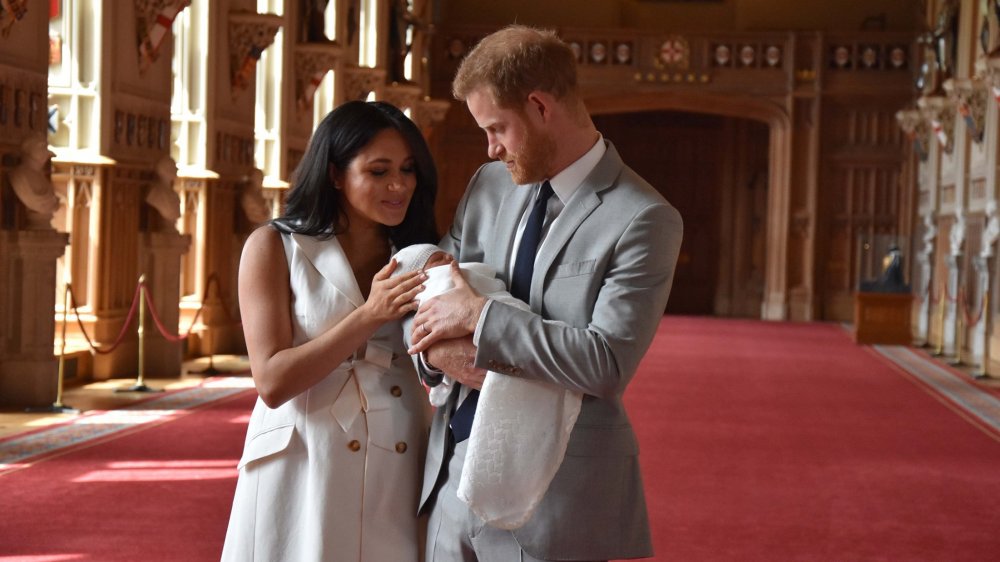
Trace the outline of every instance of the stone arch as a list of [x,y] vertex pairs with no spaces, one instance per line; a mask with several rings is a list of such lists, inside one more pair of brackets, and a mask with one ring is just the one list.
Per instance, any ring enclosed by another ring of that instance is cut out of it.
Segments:
[[785,108],[783,99],[728,95],[699,91],[681,92],[656,92],[588,95],[584,91],[584,98],[589,112],[594,115],[651,111],[674,111],[700,113],[754,120],[766,124],[769,129],[769,180],[768,187],[766,265],[764,299],[762,305],[761,318],[781,321],[788,317],[787,294],[787,266],[791,189],[790,174],[792,151],[791,119]]

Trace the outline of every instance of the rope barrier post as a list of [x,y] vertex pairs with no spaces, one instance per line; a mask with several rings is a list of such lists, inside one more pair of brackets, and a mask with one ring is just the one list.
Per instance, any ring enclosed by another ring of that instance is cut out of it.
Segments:
[[69,282],[64,287],[63,313],[60,350],[57,377],[57,389],[55,401],[52,405],[43,407],[27,408],[26,411],[34,413],[38,412],[79,414],[81,410],[65,405],[62,401],[64,387],[65,365],[66,334],[68,319],[68,309],[70,305],[69,292]]
[[985,291],[983,297],[983,302],[981,316],[981,320],[983,323],[983,339],[982,343],[983,347],[981,361],[978,369],[972,373],[973,379],[981,379],[988,378],[987,370],[989,355],[989,328],[990,324],[989,319],[989,292]]
[[939,297],[937,314],[938,318],[938,332],[939,336],[937,346],[935,350],[931,355],[934,357],[939,357],[943,355],[944,337],[944,311],[945,295],[947,292],[946,286]]
[[115,389],[115,392],[162,392],[162,389],[157,389],[147,386],[144,382],[144,358],[145,338],[144,334],[145,314],[145,296],[146,298],[145,274],[141,274],[139,278],[140,294],[138,295],[139,301],[138,350],[138,374],[136,384],[129,387],[123,387]]

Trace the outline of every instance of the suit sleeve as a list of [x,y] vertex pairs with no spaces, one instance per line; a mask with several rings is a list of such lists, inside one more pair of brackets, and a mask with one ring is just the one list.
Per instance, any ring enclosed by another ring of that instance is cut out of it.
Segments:
[[463,236],[463,227],[468,206],[473,193],[479,183],[480,177],[486,165],[484,163],[476,172],[470,180],[468,185],[456,209],[455,216],[451,226],[438,245],[442,249],[450,253],[460,262],[477,261],[481,261],[480,257],[465,256],[461,255]]
[[[427,367],[422,354],[417,354],[411,356],[416,371],[421,382],[426,386],[431,388],[441,384],[443,377],[443,372],[431,369]],[[403,317],[402,323],[404,346],[408,349],[411,345],[414,312]]]
[[477,367],[504,372],[499,366],[515,367],[505,374],[549,382],[565,388],[604,398],[620,395],[634,374],[656,331],[666,305],[682,238],[682,223],[679,213],[670,205],[657,203],[644,208],[634,216],[612,250],[603,274],[602,282],[594,305],[590,323],[583,329],[559,321],[547,320],[535,313],[521,310],[498,301],[491,306],[484,321],[476,359]]

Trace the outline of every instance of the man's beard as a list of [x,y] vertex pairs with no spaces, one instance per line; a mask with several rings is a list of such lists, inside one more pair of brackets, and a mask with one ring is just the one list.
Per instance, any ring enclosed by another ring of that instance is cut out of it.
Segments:
[[556,144],[554,139],[544,133],[536,127],[529,125],[522,146],[518,152],[510,155],[514,165],[510,170],[513,182],[519,185],[539,182],[546,179],[548,169],[554,157],[556,149]]

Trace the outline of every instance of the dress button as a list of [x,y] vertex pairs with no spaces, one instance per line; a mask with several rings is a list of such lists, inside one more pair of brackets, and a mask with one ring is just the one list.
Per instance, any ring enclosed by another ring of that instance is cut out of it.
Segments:
[[395,448],[396,452],[401,454],[406,452],[407,448],[407,444],[404,442],[398,442],[395,446]]
[[398,386],[392,386],[390,390],[391,394],[395,397],[399,397],[402,395],[402,391],[400,387]]
[[360,450],[361,446],[359,441],[357,440],[352,440],[347,445],[350,450],[356,452]]

